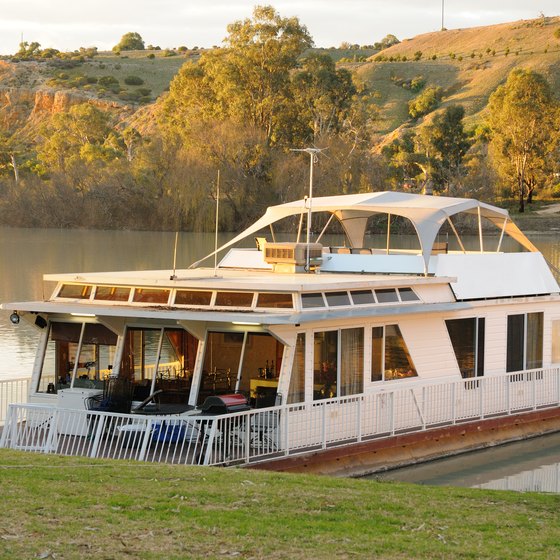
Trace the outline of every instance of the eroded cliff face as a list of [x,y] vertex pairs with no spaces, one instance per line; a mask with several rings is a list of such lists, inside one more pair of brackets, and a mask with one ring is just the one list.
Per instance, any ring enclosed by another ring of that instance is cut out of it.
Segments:
[[111,101],[102,100],[82,93],[65,90],[57,90],[46,85],[47,76],[44,69],[37,63],[25,63],[21,62],[16,64],[0,60],[0,132],[12,133],[18,130],[27,135],[32,135],[44,120],[56,113],[66,111],[73,105],[87,102],[105,110],[115,113],[119,120],[128,118],[135,112],[131,107]]

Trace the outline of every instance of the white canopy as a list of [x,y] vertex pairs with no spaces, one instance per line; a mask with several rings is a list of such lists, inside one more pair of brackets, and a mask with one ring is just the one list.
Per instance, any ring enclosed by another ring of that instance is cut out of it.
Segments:
[[[434,242],[441,227],[448,218],[462,212],[476,214],[488,219],[528,250],[534,252],[538,250],[508,217],[508,211],[473,199],[425,195],[389,191],[325,197],[314,197],[311,202],[312,212],[329,212],[338,218],[347,236],[352,247],[362,247],[368,218],[375,214],[382,213],[408,218],[414,226],[419,240],[424,261],[427,266]],[[269,207],[263,217],[243,232],[218,249],[218,253],[239,241],[284,218],[309,211],[309,198]],[[194,267],[207,258],[214,256],[214,252],[190,266]]]

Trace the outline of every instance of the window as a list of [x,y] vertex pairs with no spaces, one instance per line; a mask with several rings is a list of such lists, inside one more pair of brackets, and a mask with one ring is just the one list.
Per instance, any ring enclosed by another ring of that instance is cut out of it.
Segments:
[[259,407],[273,406],[275,403],[284,347],[280,342],[268,333],[258,332],[208,332],[206,341],[201,382],[198,397],[198,405],[202,404],[208,396],[223,394],[239,391],[249,397],[252,406]]
[[181,290],[177,290],[175,298],[175,304],[182,305],[187,305],[206,306],[210,305],[211,300],[212,292],[208,291],[199,291]]
[[552,363],[556,364],[560,364],[560,320],[556,320],[552,322]]
[[347,292],[343,291],[338,292],[329,292],[325,294],[327,301],[328,305],[332,307],[333,306],[345,306],[350,305],[350,300]]
[[325,307],[325,304],[322,293],[304,293],[301,295],[303,308],[310,308]]
[[150,288],[136,288],[134,293],[133,302],[146,303],[167,304],[169,299],[170,290],[166,290]]
[[134,381],[134,400],[142,401],[153,392],[159,390],[163,391],[159,396],[159,403],[184,403],[188,401],[192,379],[192,373],[198,348],[198,340],[181,328],[127,328],[124,338],[124,350],[119,372],[119,377]]
[[389,289],[381,289],[375,290],[376,297],[379,303],[387,303],[398,302],[397,291],[393,288]]
[[353,328],[332,331],[316,332],[314,338],[314,400],[330,398],[361,393],[363,389],[364,328]]
[[59,292],[57,297],[65,298],[78,299],[89,299],[91,294],[92,286],[88,285],[64,284],[61,288]]
[[370,290],[358,290],[350,292],[351,294],[354,305],[364,305],[376,303],[375,302],[372,291]]
[[509,315],[507,319],[507,345],[506,368],[506,372],[520,371],[526,369],[542,368],[543,348],[543,313],[529,313],[523,314]]
[[217,292],[215,306],[234,307],[251,307],[253,299],[253,292]]
[[37,389],[38,392],[55,393],[59,390],[71,387],[101,388],[103,379],[109,375],[114,364],[115,350],[117,335],[102,325],[93,323],[77,323],[53,322],[50,326],[48,342]]
[[419,301],[419,299],[415,292],[410,288],[406,287],[408,288],[399,288],[399,294],[402,302],[415,301]]
[[302,402],[305,400],[305,342],[306,338],[305,333],[298,333],[296,343],[294,360],[291,375],[287,403],[290,404]]
[[124,302],[128,301],[130,293],[130,288],[109,286],[97,286],[94,298],[95,300],[110,301],[117,301]]
[[379,327],[372,328],[372,360],[371,381],[386,381],[417,376],[417,373],[403,337],[398,325],[387,325]]
[[259,293],[257,301],[257,307],[262,308],[287,308],[289,309],[293,307],[292,296],[291,294],[281,293]]
[[459,369],[463,378],[470,378],[484,375],[484,354],[485,332],[485,318],[465,318],[445,321],[446,325],[457,361]]

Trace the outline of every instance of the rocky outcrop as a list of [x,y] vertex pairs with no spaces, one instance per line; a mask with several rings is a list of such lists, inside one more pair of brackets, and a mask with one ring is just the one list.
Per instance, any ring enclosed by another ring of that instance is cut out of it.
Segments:
[[85,93],[79,93],[67,90],[58,90],[45,86],[45,77],[41,68],[35,63],[30,63],[25,66],[21,63],[16,64],[0,61],[0,130],[11,132],[21,130],[27,135],[35,131],[38,125],[53,114],[66,111],[73,105],[84,103],[90,103],[100,108],[113,112],[119,119],[128,118],[135,112],[132,108],[114,101],[102,100]]

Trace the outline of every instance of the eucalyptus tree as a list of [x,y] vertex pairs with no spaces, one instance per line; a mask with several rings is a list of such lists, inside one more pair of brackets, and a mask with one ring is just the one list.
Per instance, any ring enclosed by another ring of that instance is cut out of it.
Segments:
[[[499,87],[491,96],[489,102],[489,122],[492,132],[491,150],[497,163],[500,174],[514,186],[519,202],[519,211],[524,212],[527,183],[536,170],[546,168],[549,154],[553,151],[559,140],[558,125],[558,103],[555,99],[550,85],[542,75],[530,70],[516,69],[510,73],[505,84]],[[534,189],[535,184],[529,188]]]

